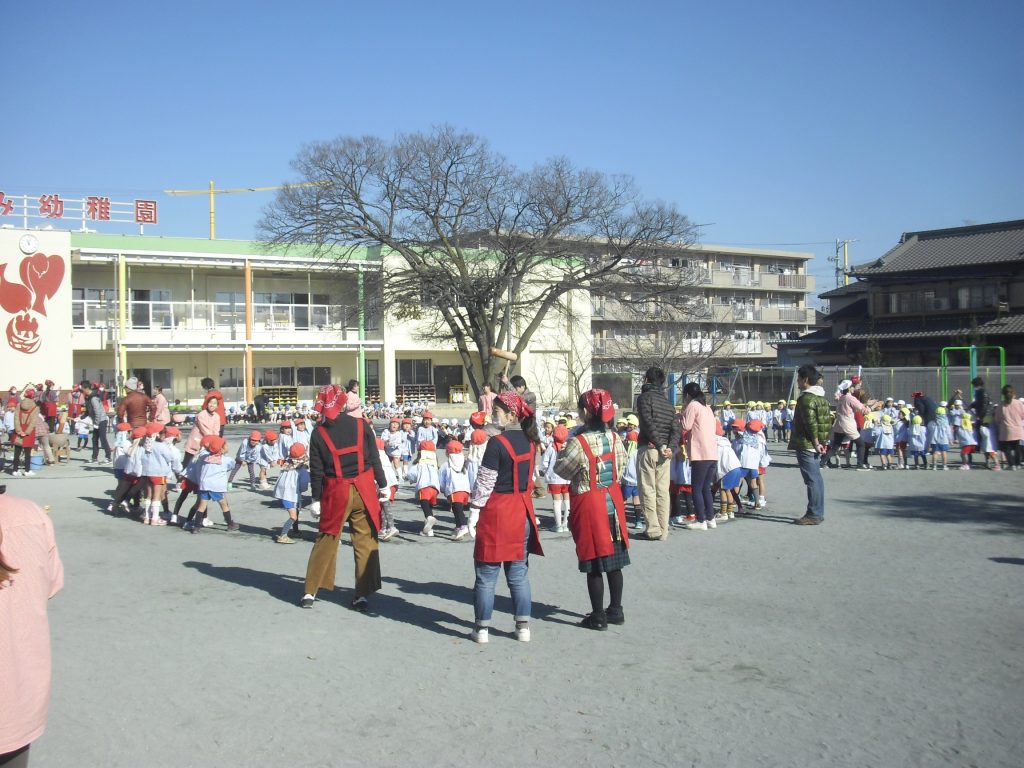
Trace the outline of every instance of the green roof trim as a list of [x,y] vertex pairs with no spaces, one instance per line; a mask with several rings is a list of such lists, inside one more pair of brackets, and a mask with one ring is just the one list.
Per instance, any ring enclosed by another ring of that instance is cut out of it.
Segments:
[[[136,251],[211,254],[238,256],[264,256],[293,257],[306,260],[314,260],[319,258],[314,247],[310,245],[295,245],[287,247],[270,247],[259,241],[235,240],[215,240],[196,238],[71,232],[71,249],[76,250],[109,250],[130,253]],[[358,248],[348,257],[353,260],[374,261],[379,260],[379,249]],[[337,252],[341,253],[342,249],[338,247]]]

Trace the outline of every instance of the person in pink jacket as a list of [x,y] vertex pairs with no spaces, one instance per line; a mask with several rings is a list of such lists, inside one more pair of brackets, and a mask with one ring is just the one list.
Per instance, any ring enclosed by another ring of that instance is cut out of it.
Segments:
[[185,456],[182,463],[184,469],[195,456],[199,452],[203,438],[209,436],[219,436],[221,428],[221,422],[218,410],[220,402],[216,397],[208,397],[202,410],[196,415],[194,424],[187,441],[185,449]]
[[1010,385],[1006,385],[1001,389],[1002,400],[996,407],[994,411],[993,422],[997,429],[1000,449],[1005,456],[1008,470],[1018,470],[1021,466],[1021,441],[1024,437],[1024,428],[1022,424],[1024,420],[1024,403],[1017,399],[1014,388]]
[[716,527],[712,487],[718,460],[718,450],[716,438],[716,418],[705,402],[705,397],[698,382],[689,382],[684,387],[685,408],[679,416],[691,468],[691,485],[696,521],[686,525],[688,529],[707,531]]
[[827,452],[821,459],[820,463],[822,468],[826,467],[831,458],[847,440],[857,447],[857,468],[861,469],[867,466],[866,461],[866,446],[860,436],[855,417],[855,413],[866,414],[870,412],[870,408],[861,402],[852,392],[852,383],[848,380],[844,380],[839,386],[836,396],[836,417],[832,428],[830,445]]
[[50,693],[51,669],[50,635],[46,610],[48,600],[63,587],[63,567],[57,550],[52,523],[46,513],[31,501],[2,494],[0,488],[0,677],[3,681],[0,698],[0,765],[27,767],[29,746],[41,736],[46,726]]

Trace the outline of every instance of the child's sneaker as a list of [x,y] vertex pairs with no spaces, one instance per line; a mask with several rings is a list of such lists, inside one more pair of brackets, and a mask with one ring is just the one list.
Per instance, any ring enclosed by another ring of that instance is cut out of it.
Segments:
[[230,532],[238,532],[240,529],[239,523],[233,521],[227,525],[227,530]]
[[177,525],[178,523],[178,517],[177,515],[172,513],[171,518],[170,516],[169,523],[172,525]]
[[281,534],[275,537],[276,543],[283,544],[293,544],[296,542],[291,538],[285,534]]
[[419,535],[427,537],[431,537],[434,535],[432,530],[434,525],[437,521],[436,517],[430,514],[426,519]]
[[452,539],[457,541],[462,539],[469,535],[469,527],[464,525],[457,528]]
[[730,509],[727,514],[729,519],[731,520],[735,518],[735,513],[730,507]]
[[706,525],[707,529],[717,529],[717,524],[716,520],[712,517],[712,518],[706,521]]
[[765,497],[759,497],[756,504],[756,508],[761,509],[766,507],[767,502]]
[[151,518],[150,525],[155,526],[166,526],[168,522],[158,515],[157,515]]
[[705,522],[698,522],[694,521],[686,524],[685,528],[689,530],[693,530],[708,531],[708,524]]
[[214,524],[210,518],[206,517],[204,517],[202,525],[202,527],[212,527],[215,525]]
[[679,515],[670,517],[670,523],[674,525],[683,525],[684,520],[682,515]]

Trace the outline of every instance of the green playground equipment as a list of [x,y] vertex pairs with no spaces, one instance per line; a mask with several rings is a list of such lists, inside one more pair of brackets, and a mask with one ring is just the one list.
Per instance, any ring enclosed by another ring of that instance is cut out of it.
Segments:
[[1006,383],[1006,353],[1004,347],[992,345],[972,345],[964,346],[943,347],[941,351],[941,397],[944,401],[949,399],[948,353],[955,351],[969,351],[970,377],[972,381],[977,375],[977,368],[978,350],[998,350],[999,355],[1000,379],[1000,390]]

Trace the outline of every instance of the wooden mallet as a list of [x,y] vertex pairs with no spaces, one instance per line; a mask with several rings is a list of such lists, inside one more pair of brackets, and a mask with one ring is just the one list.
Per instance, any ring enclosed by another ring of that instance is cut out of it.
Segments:
[[518,360],[518,356],[515,352],[500,349],[492,346],[493,347],[489,347],[489,354],[493,357],[505,360],[506,363],[503,376],[507,376],[511,362]]

